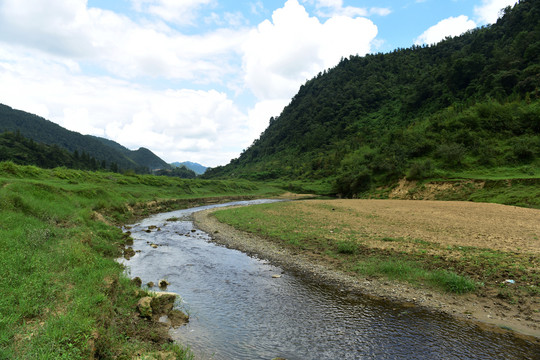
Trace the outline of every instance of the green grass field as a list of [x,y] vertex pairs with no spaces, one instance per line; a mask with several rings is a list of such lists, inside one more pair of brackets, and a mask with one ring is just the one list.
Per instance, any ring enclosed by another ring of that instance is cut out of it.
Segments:
[[[146,175],[122,175],[114,173],[90,172],[61,168],[46,170],[31,166],[18,166],[8,162],[0,163],[0,318],[0,359],[87,359],[92,357],[107,359],[132,359],[135,354],[151,354],[161,350],[174,353],[178,359],[188,358],[189,353],[177,345],[171,346],[158,337],[150,323],[134,318],[135,305],[141,295],[136,292],[136,287],[123,274],[123,268],[114,259],[121,256],[126,239],[117,225],[157,211],[164,211],[187,206],[189,199],[240,195],[257,197],[280,192],[275,189],[243,181],[217,181],[187,180]],[[163,203],[161,207],[144,206],[149,202]]]

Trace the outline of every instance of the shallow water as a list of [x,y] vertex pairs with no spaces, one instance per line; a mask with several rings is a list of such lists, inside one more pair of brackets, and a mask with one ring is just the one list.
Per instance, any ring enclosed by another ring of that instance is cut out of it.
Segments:
[[[129,261],[123,260],[132,277],[139,276],[145,284],[151,280],[155,283],[164,278],[170,282],[168,290],[182,295],[181,308],[190,314],[190,324],[172,331],[173,338],[182,344],[189,345],[199,359],[271,359],[279,356],[289,360],[298,359],[540,359],[540,346],[507,333],[500,334],[482,330],[475,325],[413,307],[409,308],[350,294],[316,284],[272,265],[266,261],[211,243],[209,235],[195,229],[187,217],[194,212],[223,204],[158,214],[132,226],[133,248],[141,251]],[[258,203],[262,201],[233,203],[238,204]],[[150,225],[158,227],[147,232]]]

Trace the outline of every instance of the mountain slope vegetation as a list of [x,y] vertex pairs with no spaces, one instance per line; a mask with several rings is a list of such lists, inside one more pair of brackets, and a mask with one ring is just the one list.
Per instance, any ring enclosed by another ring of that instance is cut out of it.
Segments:
[[[70,131],[52,122],[35,115],[0,104],[0,132],[8,132],[17,133],[36,142],[58,147],[74,154],[86,154],[90,157],[96,159],[100,165],[104,160],[106,168],[125,170],[130,169],[140,173],[147,173],[151,169],[162,169],[171,167],[148,149],[142,148],[135,151],[130,150],[113,141],[97,137]],[[24,163],[38,165],[37,163]]]
[[448,38],[436,45],[396,50],[390,53],[346,57],[335,67],[306,82],[278,118],[271,118],[269,126],[253,144],[228,165],[207,170],[205,177],[212,178],[239,177],[253,179],[324,181],[332,184],[333,192],[345,196],[356,196],[376,186],[390,184],[401,178],[418,179],[447,177],[466,172],[496,173],[503,168],[512,168],[518,178],[539,176],[540,161],[540,5],[538,1],[522,0],[512,8],[506,8],[503,15],[495,24],[470,31],[459,37]]

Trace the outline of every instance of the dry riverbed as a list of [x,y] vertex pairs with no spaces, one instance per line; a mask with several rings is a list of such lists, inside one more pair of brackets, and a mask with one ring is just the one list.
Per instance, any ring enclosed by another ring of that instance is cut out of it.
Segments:
[[[298,213],[305,214],[310,222],[327,229],[326,241],[340,241],[342,234],[360,234],[362,247],[377,252],[403,254],[420,259],[442,259],[444,264],[478,281],[489,281],[473,292],[461,295],[442,292],[419,284],[413,285],[381,278],[360,276],[335,258],[317,250],[283,246],[274,238],[237,230],[218,221],[212,214],[213,210],[196,213],[194,217],[196,226],[212,235],[215,242],[270,260],[284,268],[347,291],[357,292],[415,306],[420,306],[450,314],[465,321],[476,321],[480,325],[496,331],[507,331],[511,329],[517,333],[534,337],[540,344],[540,301],[538,280],[540,252],[540,211],[494,204],[455,202],[393,200],[309,200],[286,204],[286,214]],[[479,265],[472,262],[490,261],[490,256],[495,261],[517,263],[501,266],[501,273],[495,273],[481,279],[474,278]]]

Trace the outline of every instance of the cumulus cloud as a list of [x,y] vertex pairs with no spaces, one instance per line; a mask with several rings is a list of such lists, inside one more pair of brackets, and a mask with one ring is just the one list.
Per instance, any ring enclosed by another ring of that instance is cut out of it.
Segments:
[[[18,54],[15,48],[0,51],[0,100],[7,105],[37,114],[57,123],[68,129],[86,134],[107,137],[130,148],[147,147],[169,162],[188,159],[212,166],[226,163],[229,159],[238,155],[242,146],[247,147],[252,140],[253,132],[247,115],[243,113],[225,93],[214,90],[157,90],[135,85],[129,82],[108,77],[91,77],[80,74],[73,74],[68,67],[43,60],[33,54]],[[4,51],[10,53],[11,60],[3,60]],[[12,62],[18,56],[20,61]]]
[[[392,12],[387,8],[371,7],[373,8],[365,8],[349,6],[343,6],[343,0],[315,0],[315,5],[317,9],[317,14],[322,17],[345,16],[349,17],[364,16],[374,15],[385,16]],[[304,2],[311,2],[314,0],[304,0]]]
[[[41,50],[48,55],[84,61],[89,61],[113,75],[128,79],[140,77],[145,77],[192,80],[202,83],[214,81],[223,81],[223,77],[237,71],[230,65],[245,37],[245,30],[221,29],[204,34],[187,36],[166,27],[151,23],[139,24],[126,17],[113,12],[94,8],[86,8],[86,0],[52,0],[45,2],[38,2],[31,0],[3,0],[0,4],[0,42]],[[141,6],[155,3],[161,6],[176,4],[181,2],[153,2],[141,0]],[[229,22],[241,21],[229,13],[225,18]],[[201,3],[193,1],[181,4],[194,6]]]
[[245,81],[248,88],[261,100],[278,99],[290,99],[297,91],[300,85],[324,69],[336,65],[342,57],[346,57],[352,54],[358,54],[363,55],[370,51],[370,45],[377,33],[377,27],[369,20],[365,18],[353,18],[342,16],[335,16],[322,23],[316,18],[309,16],[304,7],[299,4],[297,0],[288,0],[283,7],[275,11],[272,16],[272,21],[266,20],[248,34],[249,36],[243,47],[243,66],[245,73]]
[[451,17],[443,20],[428,29],[417,38],[415,40],[415,45],[428,44],[435,44],[442,40],[448,36],[458,36],[469,30],[473,29],[478,25],[472,20],[470,20],[465,14],[457,17]]
[[56,55],[77,57],[86,56],[91,52],[91,39],[87,31],[89,22],[86,6],[86,1],[82,0],[65,1],[61,0],[39,1],[25,0],[2,0],[0,4],[0,41],[15,43],[39,49]]
[[202,7],[215,4],[215,0],[146,0],[131,0],[133,6],[136,11],[148,13],[159,17],[166,21],[180,25],[194,25],[198,11]]
[[474,7],[474,11],[475,15],[478,19],[481,24],[488,24],[495,23],[501,14],[501,10],[509,6],[515,5],[519,1],[515,0],[482,0],[482,5]]

